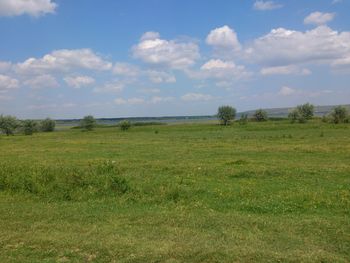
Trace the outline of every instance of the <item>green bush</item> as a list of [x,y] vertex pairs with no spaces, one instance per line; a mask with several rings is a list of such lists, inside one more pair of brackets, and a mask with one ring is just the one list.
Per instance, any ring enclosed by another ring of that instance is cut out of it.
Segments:
[[8,115],[9,116],[6,116],[0,115],[0,130],[8,136],[11,135],[13,135],[16,130],[19,126],[19,122],[16,117]]
[[218,109],[217,116],[222,124],[225,125],[229,125],[230,123],[230,121],[234,120],[236,115],[236,109],[230,106],[220,106]]
[[119,126],[122,131],[126,131],[126,130],[130,129],[131,125],[131,124],[128,120],[124,120],[120,122],[119,125]]
[[86,116],[82,119],[80,123],[80,127],[84,130],[89,131],[93,130],[96,126],[96,121],[93,116],[89,115],[87,116]]
[[55,130],[56,122],[53,120],[49,118],[44,119],[46,120],[41,121],[40,126],[40,130],[44,132],[53,132]]
[[293,123],[297,121],[300,123],[305,123],[314,116],[314,105],[310,104],[311,103],[307,103],[305,104],[299,105],[288,114],[288,117],[291,121]]
[[23,131],[25,135],[32,135],[33,133],[38,131],[38,123],[36,121],[32,120],[24,120],[22,124]]
[[266,121],[268,120],[268,117],[267,112],[261,109],[259,109],[255,111],[254,115],[254,119],[259,122]]
[[342,106],[336,106],[332,111],[330,115],[331,117],[331,121],[336,124],[341,123],[346,123],[349,117],[348,118],[348,113],[346,108]]

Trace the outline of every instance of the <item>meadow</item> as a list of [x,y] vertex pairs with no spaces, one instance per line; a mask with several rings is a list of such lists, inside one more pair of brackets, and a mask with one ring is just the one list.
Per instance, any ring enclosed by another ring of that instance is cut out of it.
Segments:
[[246,125],[235,124],[226,127],[211,123],[135,126],[126,132],[114,127],[96,129],[90,132],[83,132],[78,129],[66,129],[50,133],[38,133],[31,136],[0,136],[0,262],[350,262],[350,124],[335,125],[314,120],[305,124],[291,124],[286,121],[251,122]]

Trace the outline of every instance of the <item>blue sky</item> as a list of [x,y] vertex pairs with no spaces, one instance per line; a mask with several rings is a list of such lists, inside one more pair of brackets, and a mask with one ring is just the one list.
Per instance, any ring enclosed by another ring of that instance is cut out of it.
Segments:
[[214,114],[218,106],[225,104],[234,106],[239,111],[261,108],[284,107],[310,102],[319,105],[350,103],[350,33],[350,0],[270,1],[236,1],[130,0],[126,1],[68,0],[0,0],[0,31],[2,35],[0,43],[0,113],[15,115],[21,118],[77,118],[90,114],[99,117],[190,115]]

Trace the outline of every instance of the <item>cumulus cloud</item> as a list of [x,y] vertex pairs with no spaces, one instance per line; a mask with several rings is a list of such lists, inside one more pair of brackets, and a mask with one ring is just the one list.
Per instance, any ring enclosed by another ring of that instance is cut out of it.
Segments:
[[310,14],[304,19],[304,24],[322,25],[326,24],[334,19],[335,15],[335,13],[326,13],[318,12],[314,12]]
[[294,65],[290,65],[286,66],[282,66],[270,67],[265,67],[261,69],[260,73],[263,75],[310,75],[311,73],[311,71],[309,69],[305,68],[300,68]]
[[337,32],[326,26],[320,26],[316,28],[305,32],[290,30],[283,28],[274,29],[269,33],[253,41],[253,44],[245,49],[245,55],[247,59],[254,63],[258,63],[268,66],[282,66],[300,63],[325,63],[337,65],[340,64],[347,65],[347,60],[350,56],[350,32]]
[[238,40],[236,32],[228,26],[226,24],[225,26],[218,28],[213,29],[208,35],[206,39],[206,43],[209,45],[213,46],[216,48],[225,48],[223,49],[233,50],[237,51],[241,49],[241,46]]
[[151,82],[156,83],[175,83],[176,81],[176,79],[174,75],[168,73],[163,71],[149,70],[146,73],[146,74],[149,78]]
[[2,73],[10,71],[12,67],[12,63],[10,62],[4,61],[0,61],[0,73]]
[[13,89],[17,89],[19,86],[19,81],[16,79],[10,77],[6,75],[1,75],[0,73],[0,93],[4,93],[8,91]]
[[49,13],[54,13],[57,6],[58,5],[51,0],[0,0],[0,16],[16,16],[26,14],[36,17]]
[[253,6],[254,9],[257,10],[264,11],[269,10],[278,9],[284,6],[281,4],[276,3],[273,1],[256,1]]
[[18,63],[15,68],[18,73],[29,74],[36,74],[51,71],[69,71],[73,69],[103,70],[109,70],[112,68],[112,64],[106,61],[102,58],[96,54],[90,49],[77,49],[73,50],[64,49],[60,50],[57,50],[40,58],[30,58],[26,60],[22,63]]
[[296,93],[296,90],[292,88],[285,86],[283,86],[278,93],[279,95],[286,96],[292,95]]
[[134,77],[139,75],[140,74],[140,70],[138,67],[128,63],[118,63],[120,62],[116,63],[115,64],[113,68],[113,73],[117,75],[127,76],[130,77]]
[[40,75],[32,78],[23,82],[24,85],[27,86],[31,87],[33,89],[55,88],[59,86],[59,85],[56,79],[52,76],[48,74],[43,74],[45,75]]
[[[169,40],[161,39],[159,35],[155,34],[155,32],[146,32],[143,36],[138,44],[133,47],[132,51],[134,57],[140,59],[144,62],[150,64],[169,67],[176,69],[183,69],[188,67],[194,64],[199,57],[199,49],[196,43],[190,42],[182,42],[174,40]],[[152,38],[149,38],[151,34]]]
[[68,76],[64,78],[64,80],[70,87],[77,88],[81,88],[81,87],[90,85],[94,83],[95,83],[95,79],[89,76],[86,76],[83,75],[79,76]]
[[184,95],[180,98],[184,101],[208,101],[214,99],[214,97],[212,95],[199,93],[188,93]]

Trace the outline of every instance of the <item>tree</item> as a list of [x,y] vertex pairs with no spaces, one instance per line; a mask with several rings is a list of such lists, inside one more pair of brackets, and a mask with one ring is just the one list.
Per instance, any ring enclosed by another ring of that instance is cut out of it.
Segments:
[[131,124],[128,120],[124,120],[120,122],[119,125],[121,130],[124,131],[128,130],[131,126]]
[[236,109],[230,106],[220,106],[218,109],[218,111],[217,116],[223,125],[227,125],[231,122],[230,121],[234,119],[236,115]]
[[347,117],[348,113],[346,108],[342,106],[337,106],[332,110],[331,115],[332,122],[336,124],[341,123],[343,123],[347,121]]
[[46,132],[53,132],[55,129],[56,122],[53,120],[49,118],[44,119],[46,120],[41,121],[40,126],[41,131]]
[[19,124],[19,123],[16,117],[10,116],[9,115],[7,116],[0,115],[0,130],[8,136],[11,135],[13,135],[16,129],[18,128]]
[[308,120],[312,118],[314,114],[314,105],[313,105],[309,103],[305,103],[307,104],[298,105],[297,108],[298,111],[300,116],[299,118],[299,122],[301,120]]
[[295,123],[299,118],[300,117],[299,115],[299,111],[297,109],[293,109],[290,113],[289,111],[288,118],[290,119],[291,123]]
[[268,120],[267,112],[261,109],[259,109],[255,111],[254,116],[255,120],[259,122],[266,121]]
[[25,120],[22,125],[23,129],[25,135],[31,135],[35,132],[37,131],[37,122],[32,120]]
[[89,131],[93,130],[96,126],[96,121],[93,116],[89,115],[87,116],[86,116],[81,120],[80,125],[81,128],[87,131]]

